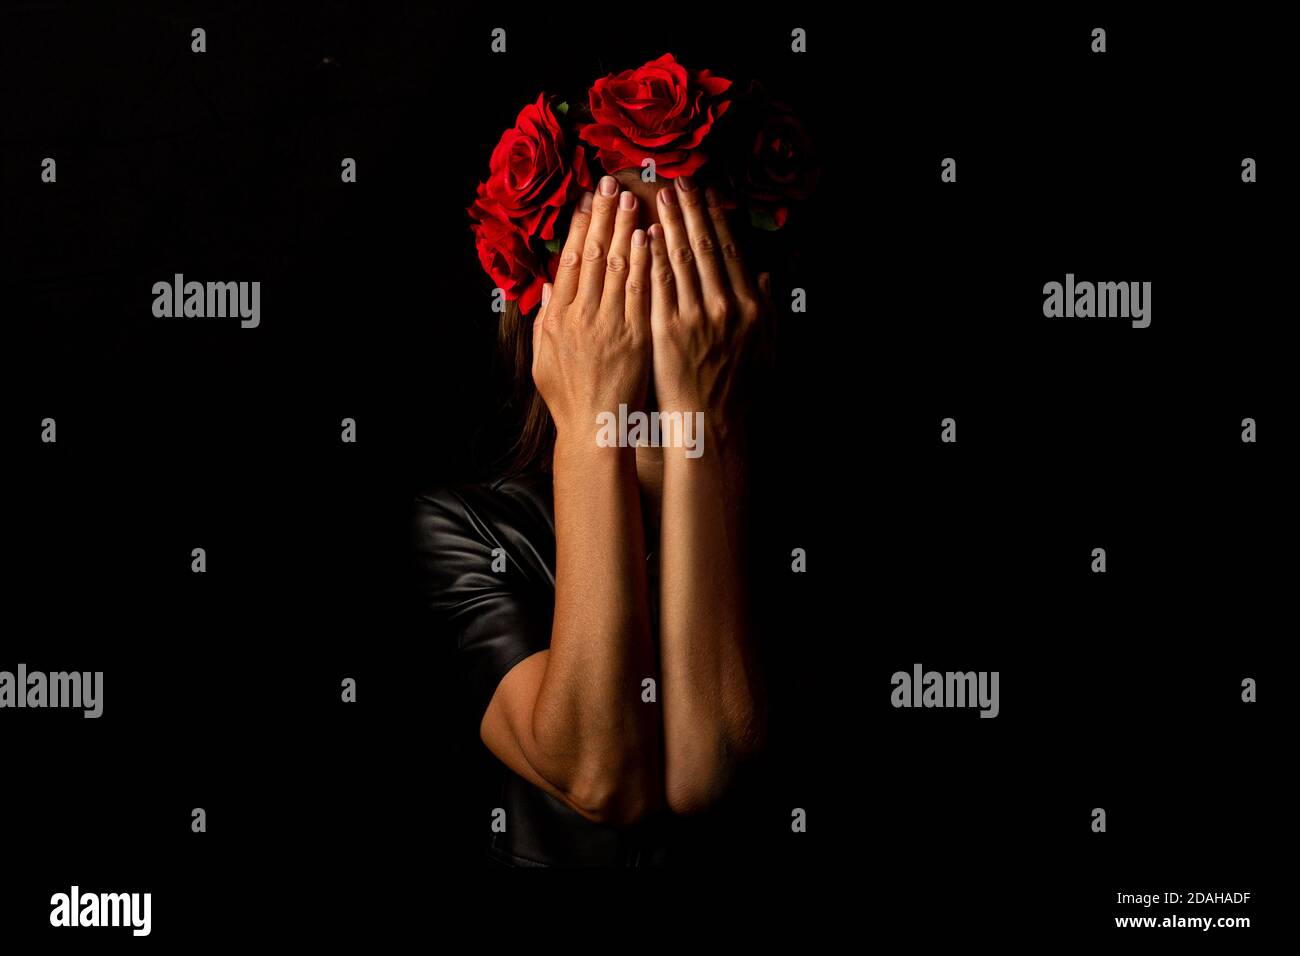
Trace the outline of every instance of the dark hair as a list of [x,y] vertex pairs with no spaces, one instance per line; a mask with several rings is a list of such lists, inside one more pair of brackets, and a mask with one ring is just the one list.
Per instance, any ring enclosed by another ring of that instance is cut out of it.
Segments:
[[530,317],[521,311],[517,301],[508,301],[498,324],[498,340],[502,357],[513,386],[511,405],[520,419],[518,437],[506,455],[505,475],[509,476],[532,471],[549,471],[555,436],[554,426],[548,409],[536,387],[532,375],[532,336],[533,322],[540,311],[539,305]]

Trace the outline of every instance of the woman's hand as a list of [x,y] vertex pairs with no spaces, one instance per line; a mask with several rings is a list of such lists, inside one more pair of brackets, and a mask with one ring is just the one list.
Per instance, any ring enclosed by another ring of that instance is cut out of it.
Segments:
[[604,411],[616,412],[620,403],[639,409],[644,403],[650,368],[649,301],[649,251],[645,232],[636,228],[637,198],[630,192],[619,193],[619,182],[608,175],[601,180],[598,195],[585,194],[574,212],[554,284],[544,286],[542,304],[533,327],[533,379],[555,422],[559,441],[582,440],[589,433],[594,447],[597,414]]
[[654,383],[658,404],[663,411],[705,412],[713,428],[724,433],[740,396],[743,370],[762,330],[762,319],[772,313],[769,275],[763,272],[755,283],[745,266],[717,194],[711,187],[703,196],[689,177],[677,177],[672,186],[658,191],[659,223],[648,230],[652,255],[651,308]]

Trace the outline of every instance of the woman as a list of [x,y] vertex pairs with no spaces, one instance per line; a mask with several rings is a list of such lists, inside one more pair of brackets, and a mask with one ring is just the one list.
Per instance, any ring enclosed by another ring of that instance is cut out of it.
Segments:
[[[508,230],[525,221],[543,239],[554,237],[554,208],[573,199],[574,210],[553,273],[516,281],[502,331],[531,406],[521,442],[521,467],[492,485],[438,491],[417,501],[416,535],[423,593],[442,625],[457,636],[481,740],[506,770],[488,857],[510,865],[641,865],[668,861],[673,821],[702,813],[722,800],[742,765],[762,748],[766,727],[765,685],[757,651],[747,555],[749,487],[743,419],[753,357],[773,312],[769,275],[754,276],[744,261],[721,192],[701,177],[698,146],[721,113],[725,80],[683,70],[667,57],[592,89],[589,123],[581,129],[608,172],[591,191],[584,188],[582,146],[567,169],[528,176],[537,155],[568,156],[570,147],[543,97],[516,125],[531,137],[548,130],[543,149],[507,136],[498,151],[507,197],[486,183],[474,208],[493,251],[484,265],[499,266]],[[693,450],[668,440],[656,445],[609,442],[600,425],[623,408],[703,422]],[[600,124],[619,95],[643,110],[611,136]],[[644,156],[667,157],[672,176],[643,182]],[[530,328],[525,315],[534,285],[541,300]],[[695,119],[671,111],[695,94]],[[648,118],[643,105],[657,96],[664,112]],[[653,144],[635,142],[649,128]]]

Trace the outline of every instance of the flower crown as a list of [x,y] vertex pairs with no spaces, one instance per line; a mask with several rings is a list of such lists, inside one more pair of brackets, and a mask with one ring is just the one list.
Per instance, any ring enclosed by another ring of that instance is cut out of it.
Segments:
[[645,180],[693,175],[704,166],[731,205],[745,206],[754,227],[773,232],[786,226],[792,204],[809,197],[818,175],[810,141],[804,126],[786,105],[770,97],[756,81],[738,95],[731,80],[682,67],[670,52],[640,67],[597,80],[588,92],[588,106],[581,110],[544,93],[520,111],[513,127],[505,131],[491,155],[489,178],[478,186],[476,199],[468,209],[480,262],[497,287],[526,314],[539,302],[543,283],[554,279],[562,240],[555,230],[562,213],[595,185],[589,152],[607,174],[635,168]]

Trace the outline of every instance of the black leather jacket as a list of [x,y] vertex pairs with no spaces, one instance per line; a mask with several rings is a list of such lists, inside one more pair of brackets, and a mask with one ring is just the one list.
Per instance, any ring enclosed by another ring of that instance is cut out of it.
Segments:
[[[441,638],[455,641],[474,733],[500,681],[517,662],[549,646],[555,590],[555,542],[552,483],[548,475],[534,474],[483,485],[444,489],[416,497],[414,533],[419,586]],[[664,813],[625,830],[594,824],[496,761],[492,761],[501,776],[499,804],[506,812],[506,832],[490,834],[487,849],[489,861],[517,866],[558,865],[641,866],[666,862],[669,819]],[[506,559],[505,572],[492,572],[493,549],[502,548]],[[487,832],[488,812],[481,817]]]

